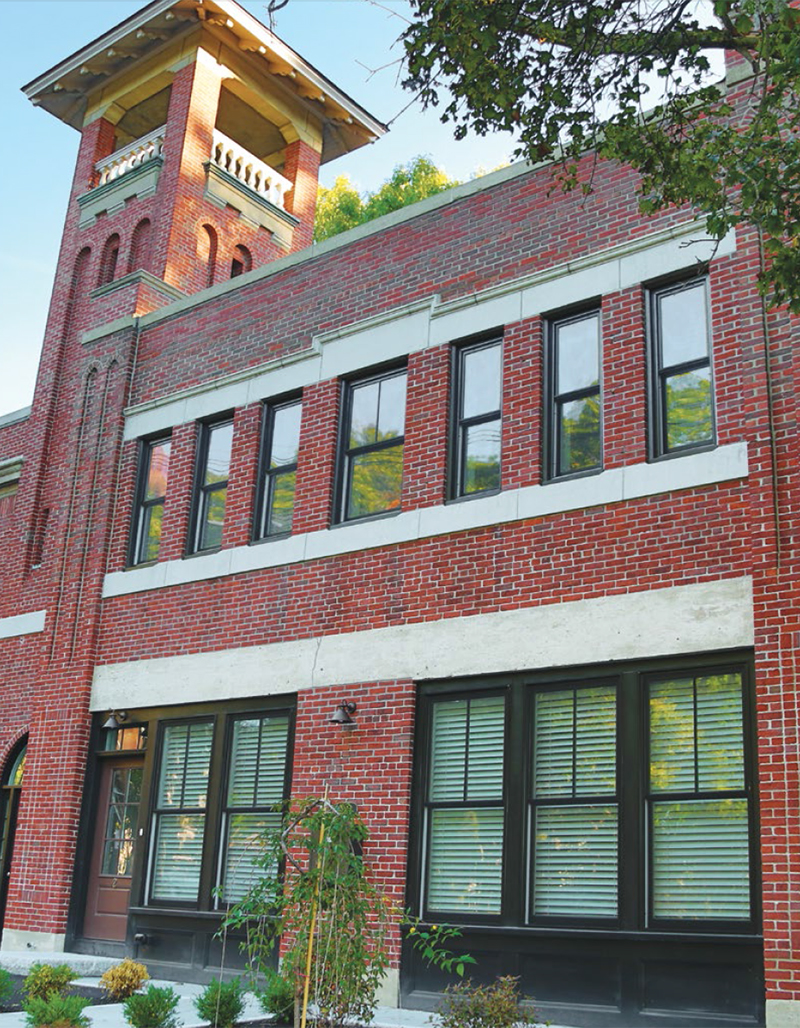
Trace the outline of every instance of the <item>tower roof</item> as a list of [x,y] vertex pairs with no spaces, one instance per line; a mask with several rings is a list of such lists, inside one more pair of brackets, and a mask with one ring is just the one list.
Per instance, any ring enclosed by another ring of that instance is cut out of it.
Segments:
[[258,71],[271,77],[323,127],[322,163],[327,162],[377,139],[387,131],[386,127],[234,0],[155,0],[23,87],[23,91],[30,101],[80,131],[91,100],[137,62],[145,62],[199,29],[213,41],[233,47],[255,64]]

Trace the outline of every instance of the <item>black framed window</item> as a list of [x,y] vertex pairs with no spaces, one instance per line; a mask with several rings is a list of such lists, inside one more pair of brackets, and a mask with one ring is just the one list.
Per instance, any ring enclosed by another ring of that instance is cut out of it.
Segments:
[[548,320],[546,327],[545,386],[545,444],[547,477],[551,479],[573,474],[597,470],[602,466],[602,425],[600,371],[601,341],[601,321],[599,309]]
[[649,317],[651,384],[651,448],[653,457],[714,444],[715,428],[708,291],[707,278],[696,278],[649,290]]
[[345,383],[340,451],[340,485],[339,520],[344,521],[400,510],[403,467],[407,372],[402,368]]
[[457,497],[499,490],[500,486],[502,414],[502,340],[497,339],[457,347],[454,353],[454,473],[452,477],[452,496]]
[[257,539],[291,533],[292,527],[296,488],[296,477],[299,445],[302,402],[298,399],[283,403],[266,405],[264,415],[264,429],[261,467],[259,513],[255,535]]
[[420,688],[418,769],[415,784],[414,906],[429,920],[482,921],[520,927],[592,927],[633,932],[753,932],[758,924],[752,731],[749,662],[744,655],[736,659],[711,657],[521,675],[499,682],[428,684]]
[[159,554],[162,524],[168,477],[171,446],[171,439],[166,437],[141,442],[140,447],[139,474],[136,505],[131,541],[131,564],[135,565],[157,560]]
[[233,420],[227,420],[203,425],[200,432],[196,476],[194,514],[191,553],[219,547],[221,543],[226,508],[233,435]]
[[286,795],[286,778],[290,720],[288,715],[255,716],[247,715],[232,719],[228,769],[221,830],[221,861],[220,899],[225,902],[238,902],[261,874],[259,840],[264,829],[280,824],[280,806]]
[[157,791],[153,813],[153,833],[149,896],[151,900],[193,904],[197,902],[201,875],[214,724],[212,720],[167,724],[162,733]]

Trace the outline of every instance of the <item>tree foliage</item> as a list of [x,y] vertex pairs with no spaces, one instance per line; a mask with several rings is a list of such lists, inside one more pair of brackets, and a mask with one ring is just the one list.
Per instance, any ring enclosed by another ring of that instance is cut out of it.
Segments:
[[[560,154],[562,183],[591,190],[591,179],[578,174],[578,160],[588,149],[631,165],[641,173],[641,208],[650,214],[672,204],[692,204],[705,218],[708,233],[717,240],[741,222],[757,226],[768,258],[760,282],[773,301],[800,310],[800,10],[786,0],[600,0],[411,0],[415,19],[403,35],[408,73],[404,85],[419,93],[425,105],[443,104],[442,119],[454,123],[456,137],[502,129],[516,133],[519,154],[537,162]],[[710,53],[734,50],[750,80],[733,92],[711,78]]]
[[390,178],[375,192],[359,193],[347,176],[338,176],[332,188],[319,187],[314,237],[315,241],[320,241],[418,201],[437,194],[460,183],[451,179],[426,156],[420,155],[406,163],[396,166]]

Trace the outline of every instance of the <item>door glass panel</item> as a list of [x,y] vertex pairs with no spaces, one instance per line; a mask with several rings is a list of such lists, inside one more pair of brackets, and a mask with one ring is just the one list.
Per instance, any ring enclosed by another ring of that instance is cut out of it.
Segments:
[[142,775],[142,768],[115,768],[112,773],[112,778],[106,822],[105,835],[100,874],[117,877],[131,877],[133,857],[137,829]]

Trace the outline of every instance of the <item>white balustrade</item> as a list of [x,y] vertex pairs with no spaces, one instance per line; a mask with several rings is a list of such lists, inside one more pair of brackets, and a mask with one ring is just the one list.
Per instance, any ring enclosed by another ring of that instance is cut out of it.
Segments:
[[99,176],[98,187],[114,181],[135,168],[161,155],[164,140],[165,126],[161,126],[124,147],[120,148],[109,156],[96,163],[95,168]]
[[221,132],[215,129],[213,134],[212,161],[216,166],[232,175],[244,185],[279,208],[284,209],[284,197],[293,187],[293,183]]

